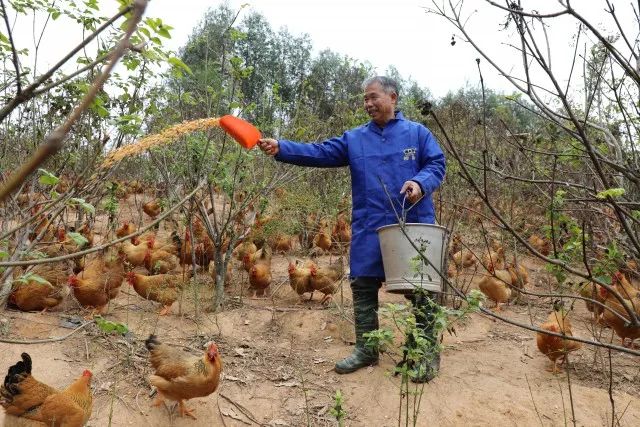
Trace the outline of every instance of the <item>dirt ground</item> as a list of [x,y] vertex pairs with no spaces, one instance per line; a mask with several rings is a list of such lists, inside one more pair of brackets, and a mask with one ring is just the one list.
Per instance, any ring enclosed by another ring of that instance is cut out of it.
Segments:
[[[111,302],[106,319],[126,324],[130,332],[125,335],[107,334],[91,323],[64,339],[45,343],[0,343],[0,373],[16,362],[25,351],[32,355],[34,376],[56,387],[64,387],[88,368],[93,372],[94,407],[89,426],[293,426],[337,426],[330,412],[336,390],[343,391],[347,426],[398,426],[400,377],[391,377],[394,361],[383,356],[380,365],[347,375],[333,373],[334,362],[353,350],[352,297],[346,280],[330,304],[320,305],[320,294],[311,301],[300,302],[288,284],[287,259],[281,255],[273,257],[272,297],[256,301],[246,296],[246,273],[235,267],[224,310],[216,314],[209,312],[213,292],[209,275],[196,274],[196,285],[185,290],[182,299],[174,304],[173,315],[159,317],[156,304],[140,298],[129,286],[123,285],[119,296]],[[609,357],[606,351],[585,347],[571,355],[569,371],[556,375],[547,371],[551,362],[537,351],[534,333],[493,320],[483,314],[473,314],[465,323],[456,326],[456,335],[445,334],[440,376],[424,387],[417,426],[551,426],[571,424],[572,405],[578,427],[611,425],[612,406],[609,397]],[[148,355],[143,342],[151,333],[191,354],[201,356],[205,342],[217,341],[224,365],[222,381],[217,391],[208,397],[188,401],[199,419],[179,418],[173,408],[151,407]],[[83,322],[84,313],[70,296],[57,308],[45,314],[0,310],[0,340],[36,340],[66,336]],[[640,426],[640,367],[639,358],[613,352],[612,362],[615,411],[622,426]],[[515,321],[538,325],[547,317],[550,301],[525,301],[504,308],[503,314]],[[573,319],[574,334],[588,338],[594,333],[589,314],[582,304],[577,304]],[[541,264],[527,259],[524,264],[530,269],[532,291],[547,291],[548,276]],[[403,297],[380,291],[381,304],[404,301]],[[131,215],[139,211],[138,204],[130,204]],[[604,329],[601,333],[608,339],[612,331]],[[320,263],[329,263],[329,256],[319,258]]]

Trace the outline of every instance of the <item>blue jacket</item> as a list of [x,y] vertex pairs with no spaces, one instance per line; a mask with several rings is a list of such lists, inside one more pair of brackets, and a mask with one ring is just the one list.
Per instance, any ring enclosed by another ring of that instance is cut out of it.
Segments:
[[[434,208],[431,195],[441,183],[445,174],[445,157],[433,134],[423,125],[405,119],[401,112],[396,112],[396,117],[386,124],[382,129],[372,121],[362,126],[347,131],[340,137],[335,137],[320,143],[305,144],[286,140],[279,140],[279,151],[275,158],[279,161],[302,166],[323,167],[333,167],[350,166],[352,185],[352,231],[350,273],[351,277],[375,277],[384,279],[382,259],[376,228],[398,222],[381,182],[385,185],[395,205],[396,210],[401,214],[403,195],[398,194],[405,181],[412,180],[417,182],[426,196],[407,213],[406,223],[435,223]],[[411,206],[407,200],[405,207]]]

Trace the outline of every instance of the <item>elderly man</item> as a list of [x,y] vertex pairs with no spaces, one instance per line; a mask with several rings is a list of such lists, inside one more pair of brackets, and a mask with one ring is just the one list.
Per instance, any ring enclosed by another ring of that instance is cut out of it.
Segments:
[[[422,124],[408,120],[397,110],[398,90],[396,82],[388,77],[377,76],[364,81],[364,108],[371,118],[370,122],[345,132],[342,136],[311,144],[265,138],[259,141],[259,148],[279,161],[302,166],[325,167],[349,166],[352,180],[352,231],[350,273],[354,307],[356,343],[353,353],[335,364],[335,371],[340,374],[349,373],[378,362],[378,350],[365,346],[366,340],[364,334],[378,328],[378,291],[385,277],[376,229],[384,225],[397,223],[397,218],[382,185],[393,195],[404,194],[410,202],[416,204],[408,213],[406,222],[434,223],[435,217],[431,194],[440,186],[445,174],[445,158],[433,134]],[[434,343],[433,325],[429,321],[429,305],[420,299],[413,298],[418,324]],[[422,382],[433,378],[439,367],[439,355],[429,359],[416,380]]]

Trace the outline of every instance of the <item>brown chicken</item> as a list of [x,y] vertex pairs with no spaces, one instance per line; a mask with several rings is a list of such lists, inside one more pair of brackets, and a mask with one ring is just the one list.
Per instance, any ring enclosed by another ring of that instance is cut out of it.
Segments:
[[464,249],[455,253],[452,257],[453,263],[459,268],[465,268],[474,266],[477,262],[477,259],[471,251],[466,249]]
[[131,223],[127,221],[126,221],[117,229],[116,230],[116,237],[120,238],[131,234],[135,232],[136,231],[136,227]]
[[488,250],[483,256],[483,265],[488,271],[491,266],[495,270],[500,270],[505,269],[504,253],[504,249],[501,247],[496,250]]
[[171,253],[161,249],[156,249],[152,250],[150,249],[145,253],[144,265],[150,274],[165,274],[177,268],[179,264],[178,258]]
[[[634,340],[640,338],[640,327],[631,325],[628,313],[618,299],[604,287],[599,287],[600,296],[604,299],[606,307],[602,314],[602,318],[605,324],[612,328],[621,340],[623,346],[627,347],[631,347]],[[625,304],[634,311],[637,317],[640,317],[640,296],[637,296],[633,299],[625,299]],[[620,316],[616,315],[612,310],[616,311]],[[626,343],[628,338],[630,341],[628,346]]]
[[640,290],[633,286],[625,276],[624,274],[619,271],[613,274],[612,280],[612,284],[620,294],[623,298],[632,300],[636,298],[640,295]]
[[150,376],[150,383],[156,387],[158,394],[154,406],[162,405],[165,399],[178,401],[180,416],[186,415],[196,419],[193,414],[193,410],[186,407],[185,400],[207,396],[215,392],[218,386],[222,369],[222,360],[217,345],[212,342],[208,344],[206,353],[201,357],[185,357],[184,353],[159,342],[155,335],[150,335],[145,344],[150,353],[150,362],[156,373]]
[[49,427],[83,427],[91,416],[92,408],[92,398],[90,385],[92,376],[91,371],[85,370],[80,378],[75,381],[62,391],[57,390],[37,380],[31,375],[32,369],[32,362],[30,356],[26,353],[22,353],[22,360],[10,367],[4,381],[4,385],[0,389],[0,404],[4,407],[7,417],[4,422],[6,426],[11,425],[9,417],[16,417],[40,422]]
[[182,274],[162,274],[151,276],[147,276],[129,271],[127,274],[127,281],[141,297],[151,301],[158,302],[163,306],[158,315],[166,315],[170,313],[172,304],[178,299],[184,281]]
[[256,256],[249,271],[249,281],[250,287],[254,292],[253,298],[258,295],[263,296],[267,293],[272,280],[271,265],[271,252],[268,246],[265,246],[255,253]]
[[532,234],[528,239],[528,243],[535,249],[543,255],[548,256],[551,251],[551,243],[547,238],[542,238],[536,234]]
[[[9,302],[22,311],[45,311],[58,305],[62,302],[65,293],[64,291],[70,271],[71,264],[68,262],[57,262],[59,263],[44,264],[36,265],[29,273],[45,280],[44,281],[26,276],[23,281],[14,281],[12,292],[9,297]],[[14,277],[19,278],[24,272],[18,270]]]
[[313,243],[314,247],[318,248],[323,251],[327,252],[330,251],[332,243],[331,237],[329,231],[328,233],[328,228],[323,228],[314,236]]
[[347,222],[345,218],[343,213],[340,213],[336,219],[336,223],[333,228],[331,236],[332,241],[339,246],[344,247],[350,243],[351,239],[351,227]]
[[293,246],[294,237],[289,235],[283,234],[278,234],[272,239],[270,239],[270,245],[272,245],[275,252],[284,254],[290,252]]
[[309,301],[313,298],[314,289],[311,285],[311,267],[316,265],[313,261],[309,260],[303,263],[297,260],[289,262],[288,270],[289,278],[289,282],[292,289],[302,298],[303,294],[309,292],[310,296]]
[[[545,334],[541,332],[537,332],[536,341],[538,349],[553,362],[553,367],[551,371],[555,374],[558,369],[558,359],[561,359],[560,366],[565,362],[567,354],[580,348],[581,344],[579,342]],[[539,327],[544,330],[572,337],[571,325],[567,314],[561,310],[555,310],[549,316],[546,322]]]
[[309,267],[311,276],[310,280],[310,284],[313,290],[318,291],[324,294],[321,304],[332,298],[332,295],[337,291],[339,282],[343,276],[344,268],[341,257],[337,262],[332,265],[325,267],[317,267],[316,265],[312,265]]
[[500,312],[500,303],[504,303],[508,302],[511,296],[512,292],[510,285],[517,280],[513,271],[503,270],[494,270],[490,268],[489,271],[490,274],[484,276],[482,280],[478,284],[479,289],[487,296],[487,298],[495,302],[495,310]]
[[514,288],[512,294],[516,300],[520,295],[520,291],[525,289],[529,282],[529,274],[527,269],[524,265],[516,263],[515,256],[513,260],[507,267],[507,270],[512,274],[515,280],[511,283]]
[[159,200],[154,200],[144,203],[142,206],[144,213],[148,215],[151,219],[155,219],[160,213],[161,211],[161,207],[158,201]]
[[[578,292],[582,297],[591,299],[599,302],[603,304],[605,303],[605,298],[602,297],[599,290],[600,286],[595,283],[589,281],[585,281],[578,284]],[[596,322],[599,322],[600,316],[604,310],[603,306],[590,301],[585,301],[585,304],[588,311],[593,313]]]
[[85,268],[80,274],[70,276],[68,280],[70,286],[77,301],[84,307],[94,309],[90,316],[96,312],[101,314],[106,312],[108,302],[117,296],[124,277],[124,266],[122,260],[124,255],[120,253],[120,256],[107,256],[95,258],[89,262]]
[[63,288],[55,286],[48,282],[41,283],[34,280],[30,280],[25,283],[15,283],[13,290],[8,299],[9,303],[14,306],[23,311],[45,311],[58,305],[62,302],[64,296],[63,292]]
[[128,241],[124,241],[121,247],[121,251],[125,254],[126,261],[132,266],[143,266],[145,261],[146,256],[148,251],[152,245],[148,240],[146,243],[138,243],[137,245]]
[[243,242],[236,247],[233,252],[234,257],[239,261],[243,261],[245,255],[255,253],[258,249],[254,242],[250,240]]

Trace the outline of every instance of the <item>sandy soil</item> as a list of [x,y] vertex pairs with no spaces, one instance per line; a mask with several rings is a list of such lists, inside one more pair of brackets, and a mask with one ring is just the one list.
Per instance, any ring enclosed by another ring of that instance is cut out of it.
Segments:
[[[272,298],[255,301],[246,297],[245,280],[236,268],[224,311],[214,314],[207,311],[212,295],[209,276],[197,275],[198,286],[185,290],[181,304],[175,303],[172,316],[158,317],[156,305],[137,296],[131,289],[124,285],[120,294],[111,304],[106,319],[125,323],[131,331],[126,336],[105,334],[92,324],[61,341],[38,344],[0,344],[0,372],[16,362],[24,350],[32,356],[36,378],[62,388],[88,368],[93,372],[94,407],[89,426],[253,426],[337,426],[329,411],[337,389],[345,395],[346,426],[398,426],[399,378],[389,375],[395,364],[385,357],[380,365],[343,376],[333,373],[333,364],[352,350],[351,295],[347,282],[328,306],[321,306],[318,295],[313,301],[300,303],[286,281],[287,259],[278,255],[273,261],[274,280]],[[441,374],[424,387],[418,426],[551,426],[571,424],[571,405],[575,410],[577,426],[611,425],[608,353],[584,347],[572,355],[568,381],[567,373],[554,375],[546,370],[551,362],[537,351],[534,334],[476,313],[456,328],[456,335],[445,335]],[[202,354],[203,345],[210,340],[218,342],[224,364],[223,379],[217,393],[188,403],[196,412],[198,420],[178,418],[172,408],[151,408],[148,355],[143,343],[150,333],[195,355]],[[30,340],[62,336],[71,332],[85,314],[70,297],[54,311],[43,314],[0,310],[0,339]],[[622,426],[640,426],[640,365],[638,358],[614,353],[613,359],[615,410]],[[504,315],[521,322],[539,324],[546,316],[549,305],[526,303],[505,307]],[[589,337],[593,328],[587,311],[577,303],[573,334]],[[534,290],[542,291],[548,278],[541,265],[528,260]],[[402,302],[404,298],[381,291],[381,302]]]

